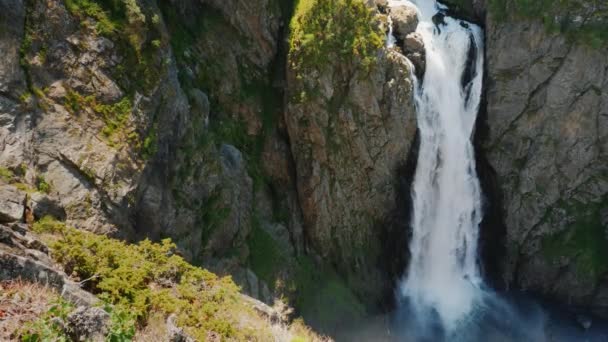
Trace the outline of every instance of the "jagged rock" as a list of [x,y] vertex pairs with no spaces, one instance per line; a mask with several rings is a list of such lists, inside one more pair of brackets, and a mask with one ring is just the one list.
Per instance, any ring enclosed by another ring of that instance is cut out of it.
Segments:
[[338,267],[350,280],[349,284],[360,292],[362,297],[370,300],[379,294],[378,288],[391,288],[390,281],[378,270],[383,230],[389,227],[382,223],[395,206],[398,178],[397,169],[405,163],[416,133],[415,111],[412,96],[411,69],[406,57],[392,50],[381,50],[376,65],[369,74],[345,76],[339,72],[350,67],[339,60],[327,66],[328,70],[320,74],[311,72],[296,76],[292,74],[288,77],[289,93],[294,97],[307,89],[319,89],[318,94],[302,102],[294,101],[289,103],[286,121],[296,165],[300,203],[302,207],[307,234],[315,249],[327,260]]
[[22,202],[24,197],[23,193],[13,186],[9,185],[0,185],[0,223],[19,222],[23,220],[24,208]]
[[192,103],[191,105],[193,111],[196,111],[196,116],[202,118],[205,127],[207,127],[209,122],[210,104],[207,95],[198,89],[194,89],[190,90],[189,95]]
[[468,21],[478,23],[483,23],[486,12],[488,1],[486,0],[445,0],[441,2],[449,6],[449,12],[451,16],[467,20]]
[[0,280],[24,279],[29,281],[42,283],[54,288],[67,300],[77,305],[81,305],[89,307],[98,303],[98,299],[92,294],[81,289],[79,284],[73,282],[60,270],[56,269],[55,263],[50,259],[47,246],[30,233],[26,226],[22,224],[13,224],[11,227],[0,224]]
[[398,41],[402,41],[405,40],[406,36],[416,30],[418,23],[418,21],[416,9],[410,6],[397,6],[391,8],[389,14],[392,20],[393,24],[393,31]]
[[101,308],[97,307],[90,307],[80,306],[68,315],[66,325],[66,331],[70,337],[75,341],[87,341],[98,342],[105,341],[105,337],[109,330],[109,323],[110,317],[108,313]]
[[258,277],[251,269],[247,268],[243,268],[237,271],[232,271],[233,276],[233,280],[241,287],[244,293],[251,297],[261,301],[268,304],[273,303],[274,299],[272,294],[266,283],[258,278]]
[[55,269],[49,265],[33,259],[27,254],[27,251],[22,251],[25,257],[20,256],[4,252],[0,247],[0,280],[4,280],[23,279],[28,281],[41,283],[56,288],[66,300],[79,305],[91,306],[98,303],[98,299],[93,295],[83,290],[76,284],[70,281],[64,273]]
[[248,174],[242,154],[237,148],[231,145],[223,144],[220,149],[221,167],[225,186],[221,189],[220,198],[220,207],[214,210],[224,210],[226,214],[222,222],[218,222],[219,227],[212,232],[207,245],[209,256],[225,253],[229,250],[238,247],[246,248],[245,244],[245,240],[251,228],[251,210],[253,203],[253,183]]
[[61,221],[66,221],[67,215],[65,209],[62,205],[59,200],[50,196],[40,193],[35,193],[31,195],[32,205],[32,209],[35,217],[40,218],[48,215],[53,217]]
[[19,251],[29,251],[34,250],[42,253],[48,255],[48,247],[29,233],[26,225],[14,223],[10,227],[0,224],[0,243],[10,247],[14,247]]

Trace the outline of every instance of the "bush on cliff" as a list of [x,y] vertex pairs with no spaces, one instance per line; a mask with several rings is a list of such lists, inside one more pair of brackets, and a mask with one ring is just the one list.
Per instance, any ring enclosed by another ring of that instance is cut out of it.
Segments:
[[268,331],[264,331],[264,321],[253,326],[241,324],[240,319],[246,317],[257,317],[250,307],[244,304],[240,297],[239,290],[229,277],[221,278],[206,270],[190,265],[182,258],[174,253],[175,245],[168,239],[156,244],[146,240],[133,245],[117,240],[68,227],[52,218],[46,217],[35,224],[34,230],[39,233],[44,233],[50,244],[53,258],[61,264],[66,272],[84,283],[83,286],[108,303],[125,312],[129,312],[141,325],[145,325],[148,317],[153,313],[176,314],[178,325],[184,327],[187,332],[198,340],[205,341],[210,331],[225,339],[248,340],[263,340],[270,338]]
[[319,70],[337,60],[347,64],[358,63],[364,68],[369,68],[374,62],[377,50],[383,45],[384,35],[376,23],[373,12],[362,0],[298,0],[290,26],[291,31],[289,60],[292,68],[297,71],[314,68]]

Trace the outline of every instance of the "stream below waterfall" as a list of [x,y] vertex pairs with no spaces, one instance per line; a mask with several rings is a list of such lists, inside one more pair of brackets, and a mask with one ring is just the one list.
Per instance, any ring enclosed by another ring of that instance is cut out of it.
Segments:
[[[523,294],[497,293],[485,284],[479,266],[478,233],[482,215],[482,192],[476,172],[474,149],[472,142],[482,94],[484,51],[483,30],[477,25],[448,16],[446,7],[434,0],[389,0],[389,7],[406,5],[416,8],[419,22],[416,32],[421,36],[425,46],[426,64],[423,79],[418,79],[414,74],[415,97],[420,144],[415,176],[412,188],[412,235],[409,247],[411,257],[409,267],[397,290],[398,309],[388,317],[382,317],[354,335],[351,340],[405,341],[608,341],[608,326],[597,320],[590,326],[579,316],[573,315],[561,307],[541,302]],[[389,46],[396,44],[391,30],[388,39]]]

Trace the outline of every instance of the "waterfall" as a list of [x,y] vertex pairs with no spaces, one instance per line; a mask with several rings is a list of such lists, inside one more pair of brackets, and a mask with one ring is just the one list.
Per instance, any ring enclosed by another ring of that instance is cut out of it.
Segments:
[[409,303],[411,310],[419,320],[438,321],[444,331],[455,329],[481,302],[483,281],[479,269],[477,255],[478,228],[482,217],[480,185],[476,174],[474,150],[471,141],[481,98],[483,69],[483,34],[481,29],[473,24],[449,17],[441,12],[446,8],[434,0],[404,1],[392,0],[390,6],[407,5],[417,7],[419,23],[416,31],[423,37],[426,53],[426,68],[423,81],[416,80],[415,98],[420,138],[419,155],[412,193],[413,202],[412,237],[410,245],[411,259],[408,272],[400,285],[400,296]]

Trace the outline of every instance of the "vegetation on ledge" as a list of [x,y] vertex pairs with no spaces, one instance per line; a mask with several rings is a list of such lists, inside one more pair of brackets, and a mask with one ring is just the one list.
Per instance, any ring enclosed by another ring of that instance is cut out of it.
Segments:
[[376,23],[373,12],[362,0],[299,0],[296,7],[290,26],[291,31],[289,60],[293,69],[297,71],[313,68],[320,69],[336,60],[345,61],[356,61],[365,69],[369,68],[375,60],[377,50],[383,45],[384,35]]
[[[176,246],[168,239],[156,244],[146,240],[131,245],[121,241],[68,227],[50,217],[46,217],[34,224],[34,230],[49,242],[53,258],[62,265],[66,272],[82,282],[85,289],[95,294],[120,315],[120,322],[131,322],[133,329],[121,325],[124,331],[135,331],[135,327],[141,328],[146,326],[150,317],[177,315],[177,324],[196,340],[205,341],[211,332],[223,340],[269,341],[273,339],[269,324],[256,313],[242,298],[237,287],[229,277],[221,278],[208,271],[191,265],[175,253]],[[291,329],[292,335],[304,334],[304,341],[317,339],[312,333],[297,322]]]

